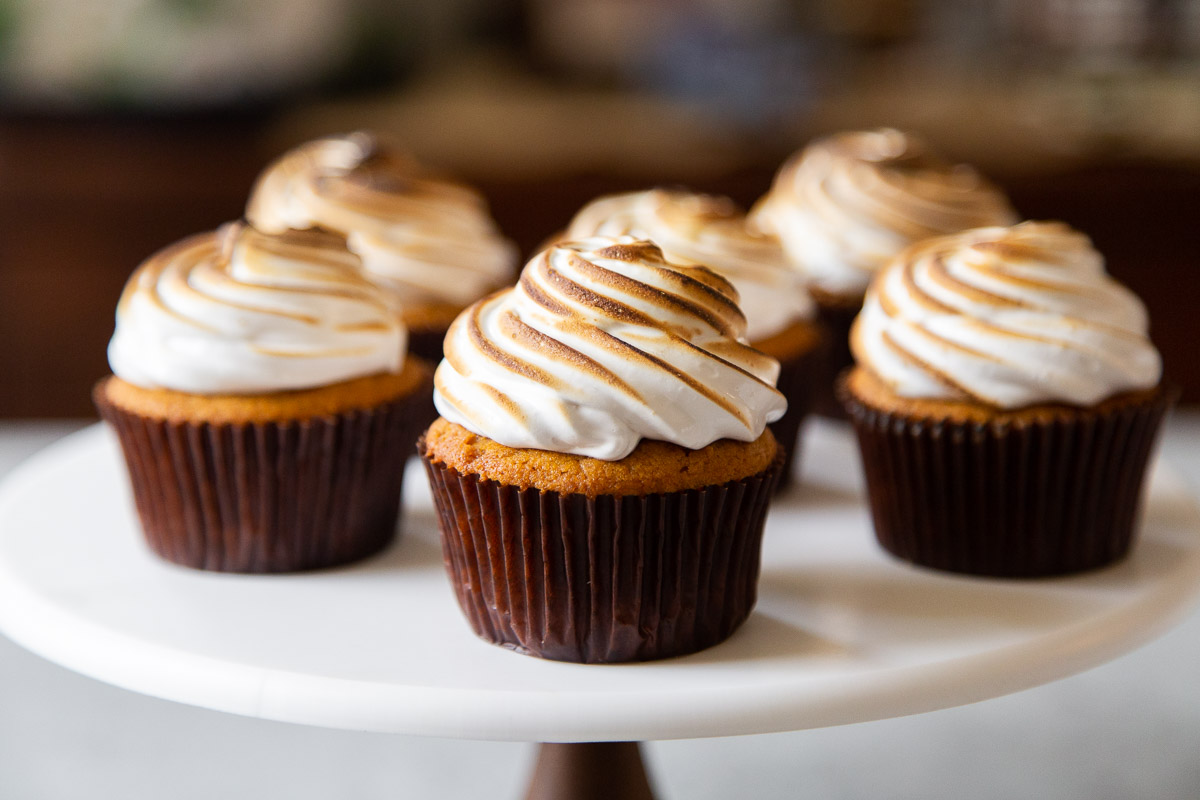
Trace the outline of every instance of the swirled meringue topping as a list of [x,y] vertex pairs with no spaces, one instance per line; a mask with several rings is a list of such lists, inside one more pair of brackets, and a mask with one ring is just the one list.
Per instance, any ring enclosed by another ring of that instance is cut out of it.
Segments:
[[1001,191],[968,166],[950,164],[933,155],[920,140],[891,128],[872,131],[843,133],[813,142],[781,167],[771,189],[751,211],[751,223],[780,237],[787,252],[815,288],[837,295],[863,294],[874,272],[908,245],[925,238],[983,226],[1012,224],[1018,220]]
[[109,365],[119,378],[145,388],[164,388],[192,394],[254,394],[310,388],[403,368],[408,333],[382,290],[362,275],[358,257],[347,251],[342,238],[319,231],[291,231],[278,235],[266,235],[242,223],[229,223],[217,231],[192,236],[153,255],[133,273],[121,297],[116,314],[116,329],[108,348]]
[[360,255],[369,276],[390,290],[400,305],[443,304],[462,307],[512,279],[516,258],[516,248],[499,234],[482,196],[469,187],[437,177],[373,135],[361,132],[311,141],[291,150],[267,168],[255,184],[246,212],[251,223],[267,232],[320,227],[345,235],[350,250]]
[[517,285],[473,304],[456,319],[445,338],[445,357],[435,373],[435,403],[442,417],[507,446],[536,448],[615,461],[628,455],[642,438],[662,440],[695,450],[721,438],[752,441],[760,436],[766,423],[782,417],[787,403],[775,387],[779,363],[742,342],[745,324],[733,285],[705,267],[670,264],[655,244],[630,237],[598,237],[556,244],[530,260]]
[[1092,405],[1124,391],[1152,388],[1161,380],[1161,358],[1148,337],[1147,313],[1140,299],[1105,273],[1103,260],[1086,236],[1061,223],[1027,222],[1008,228],[984,228],[924,241],[906,250],[878,275],[867,294],[864,308],[852,328],[851,343],[857,362],[875,373],[900,397],[961,400],[1007,409],[1045,403]]
[[614,236],[629,235],[653,241],[671,263],[708,266],[731,282],[739,293],[739,304],[747,319],[746,337],[752,342],[764,340],[798,320],[811,319],[815,310],[801,275],[791,267],[778,238],[748,229],[745,217],[730,199],[678,191],[652,190],[603,197],[591,202],[577,213],[566,231],[566,239],[580,239],[596,235]]

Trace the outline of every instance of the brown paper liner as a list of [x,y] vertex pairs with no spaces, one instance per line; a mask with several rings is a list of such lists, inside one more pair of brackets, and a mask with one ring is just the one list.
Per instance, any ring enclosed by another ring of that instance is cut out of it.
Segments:
[[148,546],[161,557],[176,564],[206,570],[246,573],[279,573],[329,567],[361,559],[384,549],[395,537],[404,464],[420,431],[412,410],[424,401],[424,390],[374,408],[347,411],[338,415],[275,422],[219,424],[163,420],[139,415],[110,403],[99,386],[93,397],[102,417],[115,429],[128,467],[135,503]]
[[423,441],[417,445],[429,477],[442,536],[444,562],[464,614],[477,636],[506,648],[549,659],[590,663],[654,660],[691,653],[724,641],[747,618],[756,601],[762,534],[768,504],[782,464],[782,449],[767,471],[726,484],[664,494],[591,497],[515,487],[461,473],[427,457]]
[[435,368],[443,358],[443,343],[448,329],[443,328],[439,329],[409,329],[407,351],[422,358]]
[[815,383],[825,337],[822,335],[822,343],[815,348],[782,362],[777,387],[789,402],[785,416],[768,426],[785,452],[780,478],[776,483],[777,491],[785,490],[793,480],[793,471],[801,446],[799,434],[803,422],[811,410]]
[[814,412],[824,417],[843,420],[847,419],[846,412],[836,394],[837,377],[854,362],[850,347],[850,329],[861,308],[861,298],[853,300],[816,297],[817,320],[824,327],[826,334],[815,375],[815,387],[813,391],[812,408]]
[[[409,329],[408,351],[424,359],[435,370],[443,358],[443,345],[447,329],[428,330],[422,329]],[[425,393],[423,405],[413,410],[414,417],[413,442],[439,416],[433,401],[433,393],[430,391]]]
[[1111,564],[1126,555],[1132,544],[1148,460],[1165,414],[1178,395],[1173,389],[1162,388],[1142,401],[1101,410],[1083,409],[1060,418],[1003,424],[912,418],[871,408],[855,397],[842,380],[838,391],[857,433],[875,531],[881,546],[900,558],[923,566],[960,573],[1014,577],[1048,576],[1079,572]]

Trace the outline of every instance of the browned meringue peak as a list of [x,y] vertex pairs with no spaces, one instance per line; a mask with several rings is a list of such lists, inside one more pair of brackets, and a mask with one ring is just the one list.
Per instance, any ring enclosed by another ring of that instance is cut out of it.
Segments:
[[576,239],[594,235],[633,235],[654,241],[672,263],[706,265],[731,281],[740,294],[740,304],[748,322],[747,339],[760,342],[799,320],[812,318],[814,310],[800,274],[792,268],[777,237],[748,228],[745,215],[730,198],[676,190],[656,189],[601,197],[581,208],[569,225],[565,238]]
[[267,232],[322,227],[346,235],[350,249],[362,256],[365,271],[393,292],[400,303],[443,303],[462,306],[511,279],[516,250],[497,230],[482,195],[470,187],[448,179],[423,166],[393,144],[375,134],[360,132],[310,141],[284,154],[266,169],[256,183],[246,210],[248,220]]
[[742,272],[760,274],[789,269],[778,239],[747,227],[744,213],[727,197],[692,193],[680,190],[654,189],[646,191],[600,197],[584,206],[570,222],[564,238],[577,239],[593,236],[643,235],[659,246],[670,259],[678,263],[703,264],[730,278]]
[[[736,339],[744,332],[745,318],[737,303],[738,294],[731,283],[709,268],[697,265],[670,265],[656,244],[644,240],[610,244],[594,251],[591,259],[565,242],[561,247],[570,270],[564,269],[555,257],[561,255],[550,249],[532,260],[520,280],[521,288],[537,302],[550,302],[556,306],[556,312],[579,315],[600,314],[617,321],[656,326],[683,337],[699,335],[702,331],[695,323],[702,323],[719,336]],[[556,290],[565,298],[579,301],[585,308],[572,310],[548,298],[537,286],[539,282]],[[617,262],[633,268],[653,267],[653,274],[635,278],[605,262]]]
[[813,285],[828,292],[846,295],[863,292],[873,273],[906,246],[921,239],[989,225],[1011,224],[1017,220],[1003,193],[970,166],[953,164],[936,155],[920,138],[892,129],[848,132],[817,140],[788,160],[779,171],[770,191],[759,201],[751,215],[753,223],[780,236],[790,256],[809,277]]
[[288,228],[299,229],[320,225],[347,234],[351,226],[334,224],[329,219],[319,218],[316,208],[296,207],[301,204],[294,195],[299,192],[314,204],[320,199],[334,207],[326,210],[345,221],[351,213],[386,219],[403,212],[426,214],[430,210],[421,200],[473,203],[485,208],[483,198],[465,185],[457,184],[432,172],[395,144],[376,134],[360,131],[349,134],[327,137],[304,143],[283,154],[260,175],[249,200],[246,216],[256,227],[269,232],[277,232]]
[[662,439],[695,449],[723,437],[749,441],[761,434],[764,425],[781,415],[786,403],[773,386],[779,363],[738,341],[746,327],[731,283],[705,267],[670,264],[654,244],[629,237],[597,237],[553,246],[529,261],[517,285],[476,303],[455,320],[445,342],[446,358],[437,370],[435,400],[443,416],[475,432],[513,447],[533,447],[609,459],[623,458],[641,438]]
[[252,394],[314,387],[381,372],[399,372],[405,357],[407,332],[382,288],[362,275],[358,257],[347,250],[343,238],[321,231],[290,231],[269,235],[242,223],[230,223],[215,231],[189,237],[151,256],[132,274],[118,305],[116,330],[109,347],[109,361],[116,376],[144,388],[166,388],[194,394]]
[[1102,258],[1085,235],[1061,223],[1027,222],[1016,226],[975,229],[919,242],[901,253],[873,282],[851,336],[857,363],[872,371],[902,397],[966,400],[996,407],[1015,408],[1051,401],[1088,406],[1125,390],[1152,388],[1161,379],[1161,361],[1147,334],[1148,323],[1143,303],[1105,273]]

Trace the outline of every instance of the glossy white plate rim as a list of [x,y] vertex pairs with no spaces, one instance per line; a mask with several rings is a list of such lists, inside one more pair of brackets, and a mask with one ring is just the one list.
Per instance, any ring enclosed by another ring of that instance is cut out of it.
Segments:
[[[1152,477],[1141,544],[1123,564],[1083,576],[1045,581],[1003,581],[943,575],[896,562],[878,551],[858,496],[857,460],[847,428],[819,422],[809,428],[806,448],[808,488],[790,494],[771,512],[759,609],[731,641],[695,656],[643,665],[588,666],[539,661],[493,647],[470,637],[438,566],[429,502],[418,465],[410,464],[406,488],[409,528],[399,548],[359,567],[289,577],[212,575],[162,564],[143,551],[132,516],[124,475],[112,437],[98,425],[63,439],[15,470],[0,488],[0,630],[30,650],[75,671],[141,693],[232,713],[327,727],[466,738],[551,741],[643,740],[761,733],[854,723],[962,705],[1045,683],[1100,664],[1155,637],[1185,612],[1200,592],[1200,511],[1177,475],[1159,463]],[[378,601],[380,618],[355,615]]]

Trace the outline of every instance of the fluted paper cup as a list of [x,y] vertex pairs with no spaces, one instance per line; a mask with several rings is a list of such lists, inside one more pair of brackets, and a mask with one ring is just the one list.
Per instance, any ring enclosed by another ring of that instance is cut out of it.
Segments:
[[862,306],[862,297],[848,298],[814,292],[818,321],[825,331],[826,335],[815,370],[815,387],[813,391],[812,407],[814,412],[824,417],[846,420],[846,412],[836,395],[836,385],[839,374],[854,363],[849,342],[851,328]]
[[953,572],[995,576],[1030,577],[1075,573],[1108,565],[1126,556],[1133,542],[1148,461],[1162,420],[1178,393],[1164,386],[1137,401],[1069,410],[1053,418],[991,423],[913,418],[872,408],[855,397],[842,378],[838,392],[857,433],[876,536],[881,545],[895,556],[915,564]]
[[248,573],[279,573],[329,567],[355,561],[380,551],[396,537],[403,466],[420,429],[411,410],[422,405],[424,391],[376,407],[305,419],[257,423],[215,423],[165,420],[142,416],[110,403],[99,386],[94,393],[94,402],[119,439],[128,469],[135,503],[148,546],[162,558],[181,565],[206,570]]
[[409,329],[407,349],[413,354],[422,358],[430,364],[436,367],[441,361],[443,357],[443,345],[446,333],[446,328],[439,329]]
[[422,442],[418,447],[427,470],[439,519],[445,565],[464,615],[476,634],[489,642],[524,653],[555,660],[592,663],[653,660],[692,653],[726,640],[747,617],[756,601],[763,528],[768,504],[783,461],[781,449],[769,469],[744,479],[698,489],[640,496],[589,496],[515,487],[465,474],[427,456]]
[[778,490],[783,490],[792,482],[794,465],[798,462],[801,445],[799,433],[804,420],[812,409],[813,394],[822,351],[825,346],[823,336],[822,343],[815,348],[790,359],[782,361],[777,387],[789,402],[785,416],[768,426],[785,452],[779,480],[776,485]]

